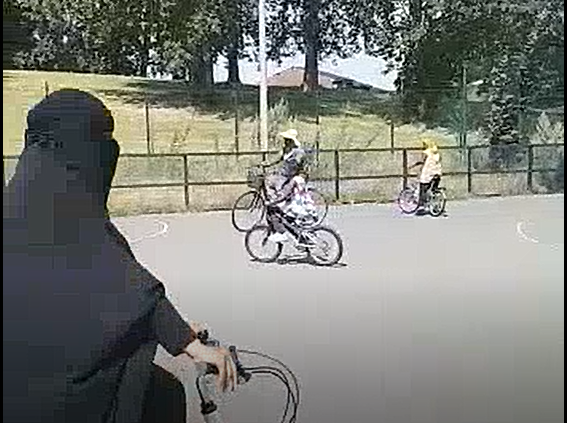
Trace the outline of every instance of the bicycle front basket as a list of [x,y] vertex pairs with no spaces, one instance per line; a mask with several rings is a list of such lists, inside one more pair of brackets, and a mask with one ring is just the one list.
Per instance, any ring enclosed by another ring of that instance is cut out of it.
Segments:
[[256,189],[260,189],[264,182],[265,176],[263,169],[260,167],[252,167],[248,169],[247,180],[247,185],[251,188]]

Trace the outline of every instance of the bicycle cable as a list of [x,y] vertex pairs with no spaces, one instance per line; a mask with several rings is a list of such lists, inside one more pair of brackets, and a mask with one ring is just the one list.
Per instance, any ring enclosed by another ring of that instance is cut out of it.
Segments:
[[272,357],[267,354],[255,351],[247,350],[238,350],[239,353],[265,358],[274,362],[278,364],[290,374],[293,381],[296,393],[297,403],[300,404],[300,393],[299,384],[295,375],[291,369],[284,363],[280,360],[276,358]]
[[288,372],[292,379],[295,390],[295,394],[293,391],[287,377],[284,372],[276,367],[266,366],[261,366],[253,368],[246,368],[252,372],[250,373],[269,374],[279,378],[286,387],[288,391],[287,402],[282,421],[283,423],[287,416],[287,412],[289,409],[289,403],[293,402],[293,411],[289,423],[293,423],[297,421],[297,415],[300,402],[300,393],[299,384],[295,375],[291,369],[286,364],[279,360],[264,353],[248,350],[239,350],[239,353],[247,355],[262,357],[271,361],[279,365]]
[[266,366],[257,366],[259,367],[247,368],[245,369],[253,375],[271,375],[276,377],[283,383],[287,390],[286,406],[285,407],[281,422],[284,423],[289,412],[291,403],[293,410],[289,422],[290,423],[296,422],[297,416],[298,402],[297,404],[296,396],[292,390],[290,384],[285,375],[280,369],[274,367]]

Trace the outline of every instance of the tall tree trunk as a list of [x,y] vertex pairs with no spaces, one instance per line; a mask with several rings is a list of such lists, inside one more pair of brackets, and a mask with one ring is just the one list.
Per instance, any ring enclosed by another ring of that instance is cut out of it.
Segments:
[[[409,54],[406,56],[404,70],[402,74],[403,82],[403,106],[406,117],[411,118],[416,117],[421,118],[424,111],[424,107],[421,96],[419,94],[419,87],[421,82],[420,74],[422,67],[422,47],[420,42],[416,42],[411,45]],[[423,18],[423,7],[422,0],[410,0],[409,5],[409,12],[411,19],[411,25],[414,29],[420,26]]]
[[144,78],[148,76],[149,57],[149,53],[148,36],[147,38],[145,33],[144,36],[141,52],[140,51],[139,75]]
[[140,77],[147,77],[148,74],[149,58],[151,46],[151,36],[153,29],[153,2],[149,1],[142,5],[141,41],[140,51],[139,66],[138,72]]
[[241,83],[240,77],[238,59],[239,53],[238,46],[236,42],[233,42],[229,49],[227,56],[228,60],[228,83],[239,84]]
[[230,3],[230,9],[229,13],[233,14],[234,24],[229,32],[230,40],[227,55],[228,62],[227,66],[228,72],[228,83],[235,84],[240,84],[241,82],[240,78],[239,65],[238,61],[242,44],[241,9],[241,0],[232,0]]
[[196,58],[195,62],[193,64],[193,70],[191,73],[193,83],[201,87],[211,87],[214,83],[214,70],[212,57],[211,53],[206,51],[206,48],[203,48],[200,56]]
[[305,49],[305,66],[303,86],[305,91],[311,91],[316,90],[319,86],[319,72],[318,68],[319,48],[319,16],[320,0],[304,0],[304,9],[305,15],[303,25]]

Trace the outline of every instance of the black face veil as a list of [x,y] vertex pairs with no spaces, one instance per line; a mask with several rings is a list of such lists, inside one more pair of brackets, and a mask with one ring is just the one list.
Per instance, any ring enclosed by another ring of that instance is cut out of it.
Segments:
[[[189,327],[166,298],[164,286],[129,254],[125,254],[125,246],[109,228],[106,205],[119,154],[118,143],[112,138],[113,118],[100,100],[82,91],[64,90],[52,94],[42,101],[29,113],[24,150],[12,178],[4,189],[3,342],[4,368],[4,422],[115,422],[121,412],[133,416],[141,408],[132,402],[133,392],[125,394],[126,402],[121,400],[126,368],[134,363],[135,385],[142,386],[158,342],[174,355],[179,354],[193,336]],[[140,360],[140,351],[145,351],[146,359]]]
[[114,126],[113,118],[102,102],[90,94],[74,90],[64,90],[53,93],[42,101],[28,114],[25,146],[14,176],[8,185],[7,194],[11,199],[4,207],[4,215],[12,218],[26,219],[29,224],[27,241],[33,244],[77,244],[81,236],[80,229],[86,227],[89,221],[101,219],[105,214],[107,202],[119,155],[119,145],[112,137]]

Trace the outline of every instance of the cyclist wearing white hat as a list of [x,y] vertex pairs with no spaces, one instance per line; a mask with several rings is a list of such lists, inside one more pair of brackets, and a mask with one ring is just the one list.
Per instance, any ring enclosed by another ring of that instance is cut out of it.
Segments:
[[[281,210],[292,195],[293,189],[292,179],[301,171],[303,160],[305,153],[298,139],[298,132],[293,128],[279,134],[283,139],[284,144],[281,156],[275,162],[263,164],[267,167],[279,165],[275,171],[266,177],[266,187],[271,207],[276,207]],[[278,218],[277,213],[268,213],[268,218],[274,232],[270,238],[271,241],[278,242],[283,242],[287,240],[285,228]]]

